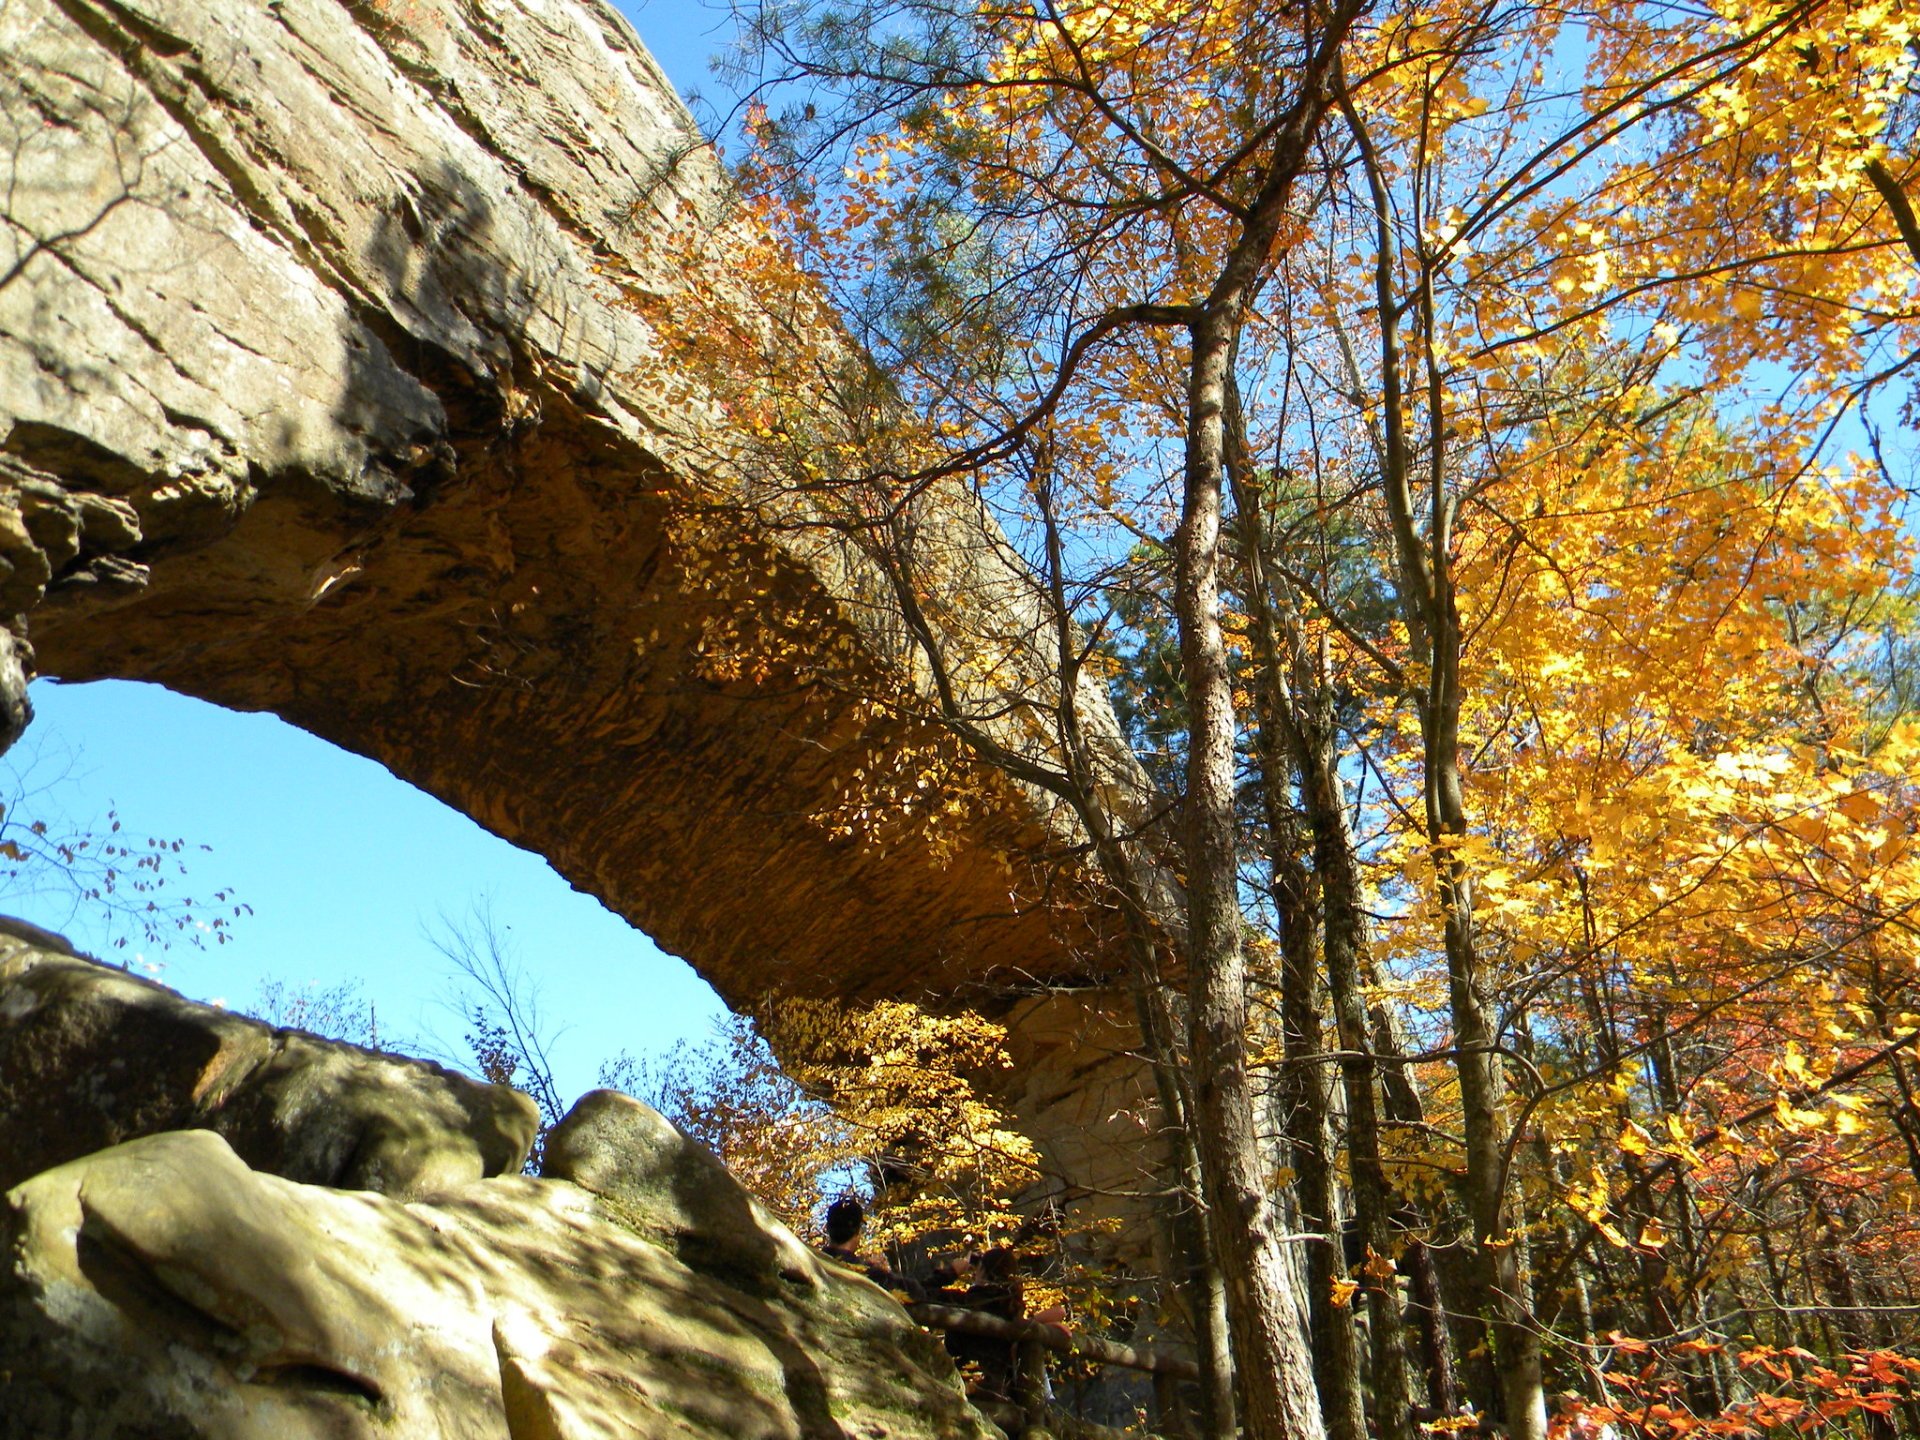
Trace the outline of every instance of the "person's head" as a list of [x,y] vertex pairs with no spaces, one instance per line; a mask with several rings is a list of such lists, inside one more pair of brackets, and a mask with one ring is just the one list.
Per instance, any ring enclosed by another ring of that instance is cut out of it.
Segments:
[[851,1243],[858,1235],[864,1223],[865,1215],[864,1208],[857,1199],[851,1196],[845,1196],[833,1202],[828,1208],[825,1218],[825,1234],[830,1244],[841,1246]]
[[981,1253],[978,1260],[978,1273],[983,1280],[993,1283],[1003,1282],[1014,1277],[1018,1269],[1018,1257],[1011,1247],[999,1246]]

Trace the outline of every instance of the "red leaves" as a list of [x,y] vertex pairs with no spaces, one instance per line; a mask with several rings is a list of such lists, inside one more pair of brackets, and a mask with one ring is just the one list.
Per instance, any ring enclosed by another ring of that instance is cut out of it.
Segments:
[[1718,1413],[1701,1413],[1688,1403],[1687,1363],[1725,1348],[1699,1339],[1656,1345],[1614,1331],[1606,1337],[1618,1354],[1649,1357],[1637,1373],[1612,1371],[1604,1376],[1615,1403],[1597,1411],[1617,1425],[1651,1440],[1692,1435],[1757,1436],[1778,1432],[1806,1434],[1859,1414],[1886,1415],[1909,1396],[1920,1367],[1920,1359],[1890,1351],[1846,1352],[1827,1360],[1802,1347],[1753,1346],[1734,1356],[1740,1369],[1765,1376],[1774,1383],[1770,1390],[1735,1403]]

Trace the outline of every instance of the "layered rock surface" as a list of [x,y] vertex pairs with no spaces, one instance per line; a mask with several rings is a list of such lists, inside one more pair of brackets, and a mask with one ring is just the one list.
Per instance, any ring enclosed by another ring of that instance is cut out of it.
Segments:
[[470,1184],[415,1202],[300,1185],[249,1169],[210,1131],[150,1135],[43,1173],[8,1192],[0,1224],[7,1259],[0,1285],[0,1432],[9,1439],[205,1436],[247,1440],[381,1436],[574,1440],[619,1436],[832,1440],[926,1437],[984,1440],[991,1432],[969,1408],[944,1350],[871,1283],[819,1260],[763,1216],[695,1269],[663,1242],[649,1214],[562,1181],[504,1178]]
[[[596,0],[15,0],[0,11],[0,172],[10,198],[0,225],[0,624],[11,624],[8,658],[54,677],[147,679],[239,709],[265,709],[378,761],[551,862],[743,1002],[758,998],[777,956],[782,985],[857,995],[953,986],[993,968],[1042,979],[1085,970],[1094,937],[1073,908],[1014,902],[1047,889],[1056,825],[1041,800],[970,764],[930,729],[861,702],[860,690],[898,691],[901,627],[854,550],[808,528],[799,499],[750,504],[727,467],[729,417],[696,376],[664,372],[660,338],[642,312],[727,283],[726,203],[712,154],[624,19]],[[958,587],[1018,625],[1023,575],[958,490],[927,514]],[[0,684],[0,723],[19,686]]]
[[434,1064],[322,1040],[185,1000],[163,986],[59,948],[0,919],[0,1190],[46,1169],[130,1139],[170,1130],[201,1127],[220,1133],[248,1165],[294,1180],[406,1198],[521,1169],[537,1130],[538,1114],[530,1098],[505,1086],[478,1083]]
[[[735,1006],[750,1009],[769,991],[963,998],[990,1008],[1069,980],[1073,995],[1011,1010],[1015,1056],[1048,1072],[1024,1087],[1025,1121],[1075,1184],[1103,1194],[1138,1187],[1138,1153],[1087,1139],[1138,1108],[1146,1086],[1099,982],[1114,966],[1066,824],[1045,798],[986,769],[896,699],[916,682],[884,584],[792,497],[742,494],[726,405],[694,374],[673,374],[654,322],[730,286],[727,206],[715,160],[632,29],[600,0],[11,0],[0,16],[0,550],[0,743],[25,719],[24,676],[146,679],[238,709],[266,710],[385,765],[553,865],[697,968]],[[967,622],[997,630],[992,658],[1016,672],[1052,645],[1031,628],[1031,583],[963,492],[934,490],[916,519]],[[996,692],[982,699],[1009,747],[1044,746],[1046,726]],[[1113,740],[1097,695],[1087,697],[1089,733]]]
[[[121,1003],[157,1019],[149,1034],[182,1045],[184,1056],[135,1049],[128,1064],[158,1067],[135,1085],[82,1098],[68,1159],[15,1184],[0,1207],[0,1440],[129,1440],[405,1437],[409,1440],[577,1440],[637,1436],[699,1440],[986,1440],[993,1433],[967,1405],[945,1350],[863,1276],[820,1260],[731,1180],[717,1160],[638,1102],[602,1091],[555,1130],[546,1179],[415,1174],[411,1198],[295,1182],[267,1168],[303,1169],[299,1144],[245,1164],[222,1133],[169,1129],[82,1154],[99,1137],[150,1131],[171,1112],[190,1117],[222,1070],[182,1026],[196,1015],[209,1042],[244,1051],[236,1019],[177,999],[114,997],[115,983],[81,984],[69,967],[89,963],[37,949],[31,969],[0,989],[0,1015],[45,1034],[132,1038],[130,1027],[95,1023]],[[38,1093],[17,1065],[20,1034],[1,1031],[0,1157],[38,1117],[55,1118],[76,1101],[67,1074],[48,1072]],[[394,1060],[404,1083],[386,1089],[385,1107],[431,1109],[454,1076]],[[307,1038],[324,1077],[366,1064],[364,1051]],[[437,1154],[438,1143],[417,1125],[398,1156]]]

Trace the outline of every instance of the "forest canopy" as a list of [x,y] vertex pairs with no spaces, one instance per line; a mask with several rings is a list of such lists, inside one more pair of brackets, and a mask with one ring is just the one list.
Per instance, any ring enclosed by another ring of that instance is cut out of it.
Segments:
[[[1206,1372],[1192,1423],[1205,1435],[1389,1440],[1484,1421],[1531,1440],[1577,1403],[1647,1434],[1920,1428],[1920,1230],[1920,874],[1912,498],[1920,319],[1919,10],[1898,0],[1583,6],[1342,0],[743,0],[740,72],[755,85],[737,212],[672,243],[725,249],[732,289],[672,308],[635,296],[663,336],[663,371],[697,375],[746,438],[714,460],[789,497],[882,576],[919,683],[874,697],[1055,804],[1116,917],[1113,962],[1155,1077],[1172,1283]],[[1011,562],[951,584],[952,485],[998,522]]]

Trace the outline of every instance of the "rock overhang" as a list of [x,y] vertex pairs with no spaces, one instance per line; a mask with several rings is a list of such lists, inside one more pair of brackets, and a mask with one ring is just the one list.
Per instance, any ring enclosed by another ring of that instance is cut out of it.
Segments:
[[[659,231],[726,210],[724,177],[678,100],[622,16],[597,0],[419,0],[403,5],[282,0],[209,8],[189,0],[23,0],[0,18],[0,45],[22,61],[0,88],[15,134],[8,230],[16,255],[0,289],[0,601],[43,675],[149,679],[236,709],[266,710],[379,762],[551,863],[698,967],[736,1005],[774,988],[849,995],[951,992],[995,974],[1031,987],[1104,967],[1065,829],[1050,803],[970,761],[938,728],[858,693],[898,684],[899,637],[847,549],[740,498],[711,462],[725,407],[698,392],[634,379],[659,346],[633,295],[664,301],[701,277],[675,273]],[[925,766],[944,805],[865,801],[861,787],[905,763]]]

